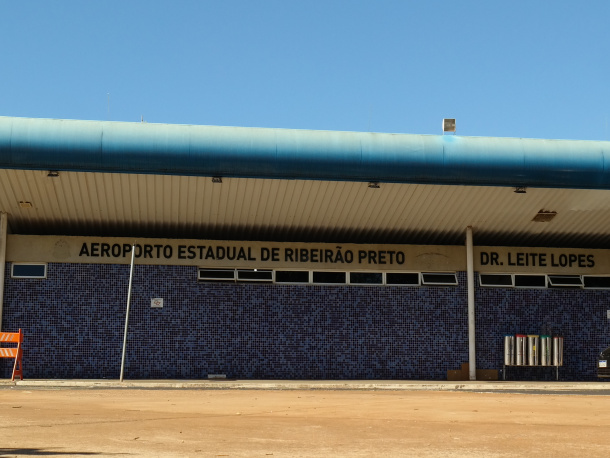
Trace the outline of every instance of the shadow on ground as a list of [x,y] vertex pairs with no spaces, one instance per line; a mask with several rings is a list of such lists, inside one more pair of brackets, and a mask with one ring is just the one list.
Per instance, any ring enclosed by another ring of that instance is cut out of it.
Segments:
[[98,455],[112,456],[119,455],[129,455],[126,453],[109,453],[88,452],[68,451],[64,451],[56,449],[25,448],[0,448],[0,456],[10,457],[11,456],[52,456],[75,455],[93,456]]

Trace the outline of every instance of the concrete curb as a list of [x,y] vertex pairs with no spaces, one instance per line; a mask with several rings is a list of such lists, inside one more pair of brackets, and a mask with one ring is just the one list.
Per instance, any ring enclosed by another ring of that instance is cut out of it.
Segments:
[[282,381],[260,380],[201,380],[187,381],[165,380],[127,381],[121,382],[117,380],[24,380],[22,381],[0,381],[0,387],[35,388],[53,388],[58,389],[69,388],[110,389],[189,389],[212,390],[357,390],[432,391],[514,391],[523,392],[534,391],[593,392],[610,391],[610,385],[602,382],[526,382],[496,381],[490,382],[402,381]]

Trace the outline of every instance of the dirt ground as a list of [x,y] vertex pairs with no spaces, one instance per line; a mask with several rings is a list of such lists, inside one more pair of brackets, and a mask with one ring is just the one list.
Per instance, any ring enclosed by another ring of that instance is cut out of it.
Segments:
[[32,389],[0,388],[0,456],[46,456],[227,457],[397,457],[402,456],[435,457],[592,456],[607,457],[610,453],[610,396],[588,395],[397,391],[270,391],[248,390]]

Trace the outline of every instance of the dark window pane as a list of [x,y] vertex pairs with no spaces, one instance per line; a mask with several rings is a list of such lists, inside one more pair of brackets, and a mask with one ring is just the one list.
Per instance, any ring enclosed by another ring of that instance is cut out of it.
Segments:
[[346,283],[346,272],[315,271],[313,273],[313,283],[338,284],[342,284]]
[[555,287],[581,287],[583,284],[581,276],[565,276],[549,275],[549,285]]
[[206,280],[234,280],[235,276],[235,271],[232,269],[199,269],[199,279]]
[[419,286],[419,273],[386,273],[386,284],[391,285],[410,285]]
[[350,272],[350,283],[357,284],[383,284],[383,277],[382,273],[370,272]]
[[456,285],[457,281],[456,274],[452,273],[422,273],[422,284],[427,285]]
[[546,287],[546,276],[542,275],[515,275],[515,287],[529,287],[542,288]]
[[275,271],[275,279],[276,283],[309,283],[309,271]]
[[237,276],[238,280],[243,281],[272,281],[273,275],[271,270],[237,270]]
[[34,264],[12,264],[12,277],[23,277],[46,278],[46,265]]
[[506,286],[510,287],[513,286],[512,277],[510,274],[480,274],[480,282],[481,286]]
[[602,277],[588,276],[584,276],[584,284],[585,288],[610,288],[610,277]]

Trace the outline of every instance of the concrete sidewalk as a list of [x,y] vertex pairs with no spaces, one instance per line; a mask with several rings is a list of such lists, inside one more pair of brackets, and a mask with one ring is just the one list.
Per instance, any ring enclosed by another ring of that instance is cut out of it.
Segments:
[[610,392],[610,384],[602,381],[587,382],[537,381],[461,381],[457,382],[439,381],[397,380],[379,381],[357,380],[340,381],[324,380],[243,380],[218,379],[210,380],[126,380],[122,382],[118,380],[77,380],[34,379],[12,382],[8,380],[0,380],[0,387],[43,388],[140,389],[190,389],[213,390],[355,390],[434,391],[513,391],[526,392],[530,391],[591,392]]

